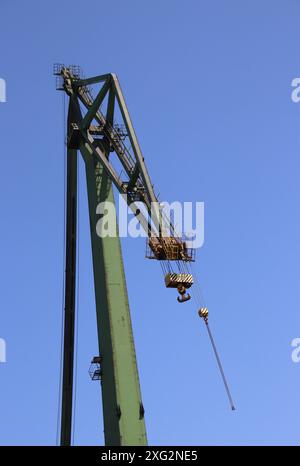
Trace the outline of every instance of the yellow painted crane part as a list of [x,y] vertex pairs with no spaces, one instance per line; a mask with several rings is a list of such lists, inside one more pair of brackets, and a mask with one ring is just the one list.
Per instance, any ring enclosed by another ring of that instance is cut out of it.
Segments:
[[208,312],[208,308],[204,307],[202,309],[201,307],[199,311],[198,312],[199,316],[206,322],[207,321],[208,323],[208,317],[209,313]]
[[177,297],[177,302],[181,303],[185,302],[191,299],[191,297],[189,293],[186,294],[186,289],[191,287],[193,283],[193,277],[191,274],[183,273],[170,273],[165,276],[165,284],[167,288],[176,288],[180,296]]

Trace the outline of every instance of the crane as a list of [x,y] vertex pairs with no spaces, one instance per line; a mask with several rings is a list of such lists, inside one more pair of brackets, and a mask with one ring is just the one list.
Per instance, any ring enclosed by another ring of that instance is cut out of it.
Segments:
[[[146,167],[145,159],[140,148],[117,75],[111,73],[88,78],[84,77],[79,67],[74,65],[55,64],[53,73],[57,78],[57,89],[65,92],[68,97],[67,136],[66,236],[63,371],[61,413],[61,445],[71,445],[72,424],[75,330],[77,215],[77,158],[79,152],[84,160],[87,187],[98,337],[99,355],[93,358],[90,373],[92,378],[101,382],[105,445],[147,445],[143,405],[138,374],[123,262],[119,237],[101,237],[96,233],[97,215],[97,206],[104,201],[114,202],[113,185],[119,191],[147,234],[147,244],[146,257],[159,261],[165,274],[165,287],[177,289],[179,304],[188,301],[191,297],[187,291],[193,284],[193,276],[188,265],[195,260],[195,251],[188,246],[184,238],[178,235],[170,220],[165,218]],[[92,85],[101,85],[94,96]],[[146,207],[146,213],[139,208],[140,201]],[[167,224],[168,235],[164,233]]]

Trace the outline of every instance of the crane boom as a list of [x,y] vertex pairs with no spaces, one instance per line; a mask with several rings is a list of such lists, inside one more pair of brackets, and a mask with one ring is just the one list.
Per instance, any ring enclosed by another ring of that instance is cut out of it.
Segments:
[[[147,208],[149,215],[153,215],[153,204],[158,204],[158,200],[155,194],[147,169],[144,158],[141,152],[120,85],[116,75],[109,74],[89,79],[82,79],[73,71],[72,67],[61,66],[56,72],[63,80],[62,88],[68,95],[73,97],[78,109],[77,118],[70,126],[70,131],[68,138],[70,145],[79,147],[78,141],[81,140],[92,156],[99,160],[105,171],[120,193],[124,195],[127,203],[134,213],[137,209],[136,202],[143,202]],[[114,127],[114,109],[117,100],[131,146],[131,150],[126,147],[120,135]],[[109,152],[115,152],[125,171],[125,177],[117,173],[112,162],[109,158]],[[103,83],[102,87],[94,99],[88,86],[92,83]],[[110,101],[105,117],[99,108],[108,94]],[[148,218],[141,212],[139,216],[139,220],[145,230],[149,232]],[[152,218],[156,235],[159,231],[159,216]],[[87,112],[82,118],[79,102],[86,108]],[[108,154],[105,153],[105,145],[108,146]],[[94,120],[95,124],[91,125]]]

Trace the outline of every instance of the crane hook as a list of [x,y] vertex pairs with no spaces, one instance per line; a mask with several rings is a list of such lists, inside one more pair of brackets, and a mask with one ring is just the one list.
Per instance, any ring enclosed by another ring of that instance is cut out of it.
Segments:
[[177,299],[178,302],[181,303],[185,302],[191,299],[191,297],[189,293],[186,294],[186,287],[184,285],[180,284],[177,287],[177,289],[179,293],[181,296],[178,296]]

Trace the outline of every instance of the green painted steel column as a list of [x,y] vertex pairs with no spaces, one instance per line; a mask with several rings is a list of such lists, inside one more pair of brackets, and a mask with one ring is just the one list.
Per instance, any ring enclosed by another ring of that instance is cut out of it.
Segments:
[[101,380],[105,441],[105,445],[146,445],[147,441],[140,387],[126,285],[121,249],[119,236],[101,238],[97,235],[96,224],[100,217],[96,213],[97,206],[100,202],[109,201],[114,204],[114,198],[111,183],[100,164],[92,156],[88,147],[82,144],[80,150],[85,162],[88,196],[93,262],[95,292],[99,345],[99,349],[102,360],[101,366],[102,374]]

